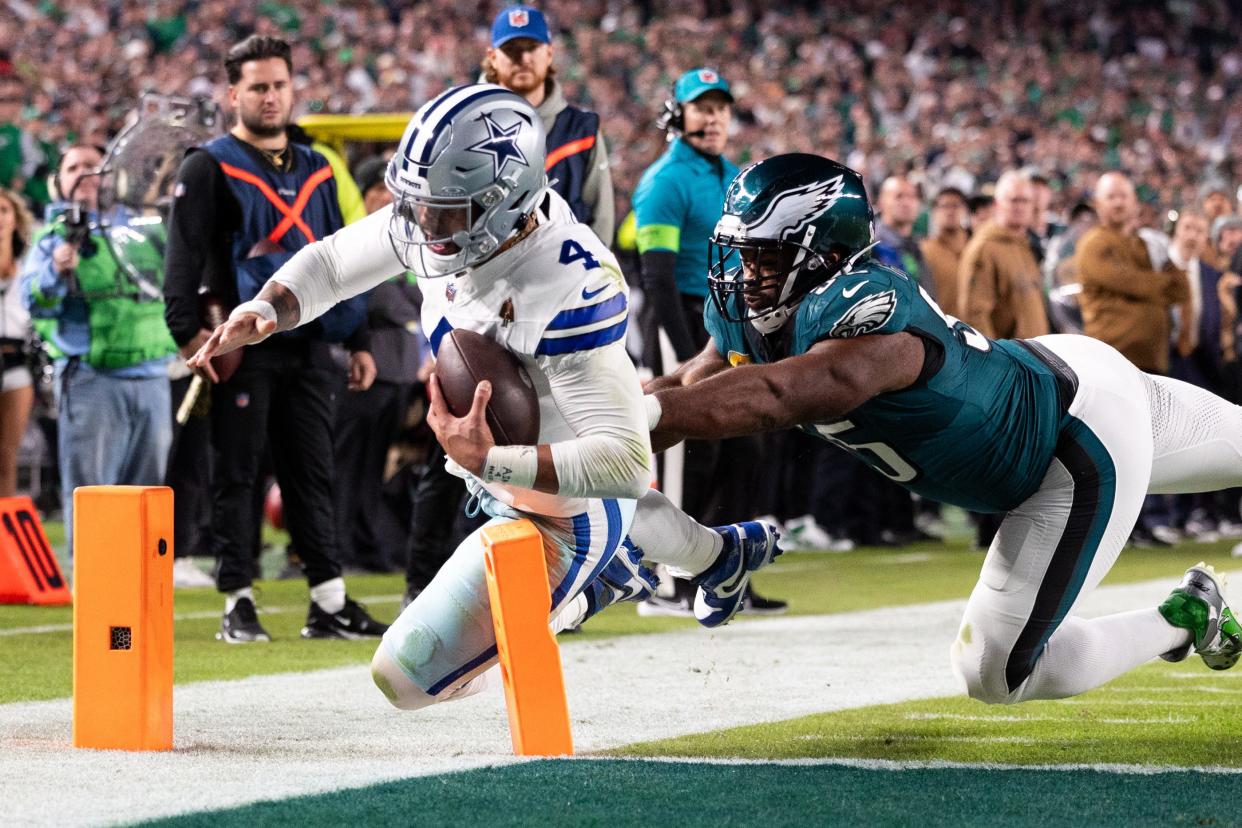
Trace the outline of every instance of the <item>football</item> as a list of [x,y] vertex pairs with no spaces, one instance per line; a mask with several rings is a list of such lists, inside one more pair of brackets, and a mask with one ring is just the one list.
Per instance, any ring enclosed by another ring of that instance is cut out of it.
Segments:
[[538,398],[531,380],[524,368],[513,354],[491,339],[469,330],[452,330],[446,334],[440,345],[435,370],[446,404],[454,416],[461,417],[469,413],[477,384],[484,379],[492,383],[492,395],[487,406],[487,421],[497,445],[530,445],[538,443],[539,427],[539,413]]

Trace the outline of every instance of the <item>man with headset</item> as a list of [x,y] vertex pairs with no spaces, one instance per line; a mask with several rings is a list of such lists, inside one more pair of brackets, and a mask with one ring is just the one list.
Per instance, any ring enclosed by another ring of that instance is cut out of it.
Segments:
[[[645,302],[641,317],[644,359],[656,375],[673,372],[677,365],[663,365],[659,332],[667,337],[677,364],[693,357],[709,340],[703,321],[703,306],[708,293],[708,243],[720,214],[726,190],[739,170],[725,155],[734,100],[727,81],[714,70],[704,67],[685,72],[677,81],[657,123],[666,133],[670,147],[641,177],[633,199]],[[684,478],[684,511],[709,526],[720,516],[742,514],[752,504],[753,482],[747,471],[759,467],[760,438],[749,437],[724,442],[698,441],[687,443]],[[690,615],[694,589],[680,580],[673,600],[655,597],[639,606],[640,614]],[[744,608],[752,612],[783,612],[786,603],[757,597],[752,592]]]

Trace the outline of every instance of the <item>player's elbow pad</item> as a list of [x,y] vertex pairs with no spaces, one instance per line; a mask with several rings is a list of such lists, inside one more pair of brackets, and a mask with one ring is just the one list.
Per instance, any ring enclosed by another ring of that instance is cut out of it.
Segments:
[[651,484],[650,447],[643,439],[597,435],[554,444],[551,448],[559,484],[558,494],[569,497],[610,498],[637,499],[645,493]]

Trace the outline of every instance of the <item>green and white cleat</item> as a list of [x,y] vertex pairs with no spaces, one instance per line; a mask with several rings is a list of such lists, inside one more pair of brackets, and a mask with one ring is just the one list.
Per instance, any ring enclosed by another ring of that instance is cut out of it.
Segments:
[[1242,654],[1242,629],[1233,612],[1226,603],[1223,591],[1224,577],[1215,573],[1214,568],[1201,562],[1187,570],[1182,581],[1158,608],[1164,619],[1174,626],[1192,631],[1193,641],[1185,646],[1162,654],[1161,658],[1173,662],[1184,660],[1193,648],[1211,669],[1224,670],[1232,668]]

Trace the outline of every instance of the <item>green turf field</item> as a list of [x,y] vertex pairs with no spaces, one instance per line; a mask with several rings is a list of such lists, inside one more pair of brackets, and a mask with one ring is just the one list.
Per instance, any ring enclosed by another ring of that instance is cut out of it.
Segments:
[[[975,580],[983,557],[962,539],[945,544],[916,545],[896,550],[864,549],[842,554],[787,553],[755,579],[763,593],[788,599],[792,614],[819,615],[966,597]],[[257,600],[265,626],[276,640],[262,648],[226,646],[214,640],[223,604],[221,596],[211,589],[182,589],[175,593],[176,641],[175,679],[178,683],[317,669],[369,661],[375,644],[364,641],[306,642],[299,638],[308,603],[305,582],[267,580],[256,583]],[[22,663],[24,670],[0,672],[0,703],[65,697],[71,694],[72,609],[65,607],[0,606],[0,663]],[[1168,577],[1171,586],[1186,567],[1204,558],[1227,570],[1231,564],[1229,543],[1189,544],[1170,550],[1127,549],[1104,583],[1114,584]],[[565,638],[589,640],[612,636],[696,628],[692,619],[639,618],[632,605],[620,605],[603,612],[580,632]],[[368,606],[378,618],[389,621],[397,615],[405,582],[397,575],[360,575],[347,578],[351,595]],[[49,540],[58,547],[63,537],[58,524],[48,524]],[[269,560],[264,567],[269,573],[279,567]]]
[[[226,809],[198,808],[168,825],[386,824],[427,823],[634,825],[660,820],[691,824],[888,825],[1231,825],[1242,819],[1233,790],[1242,779],[1242,669],[1215,674],[1194,657],[1179,665],[1155,661],[1101,688],[1071,699],[993,707],[959,696],[865,706],[791,719],[628,744],[579,761],[541,761],[424,776],[407,779]],[[949,543],[835,554],[788,553],[756,579],[761,592],[789,600],[794,615],[827,615],[893,606],[895,637],[919,622],[901,617],[901,607],[967,597],[983,557],[960,538]],[[223,601],[212,589],[177,590],[175,679],[178,684],[367,664],[375,642],[305,641],[297,636],[307,608],[306,586],[300,581],[265,580],[258,584],[259,608],[275,640],[269,645],[229,647],[213,640]],[[71,689],[71,609],[0,606],[0,660],[21,669],[0,672],[0,703],[66,698]],[[1164,579],[1172,586],[1184,568],[1204,558],[1242,583],[1242,560],[1230,558],[1232,542],[1125,551],[1104,586]],[[579,633],[560,638],[564,647],[636,634],[695,630],[692,620],[638,617],[630,604],[608,609]],[[350,592],[384,621],[396,616],[404,583],[398,575],[348,577]],[[278,569],[278,554],[263,562],[265,573]],[[54,545],[62,541],[59,525],[47,527]]]

